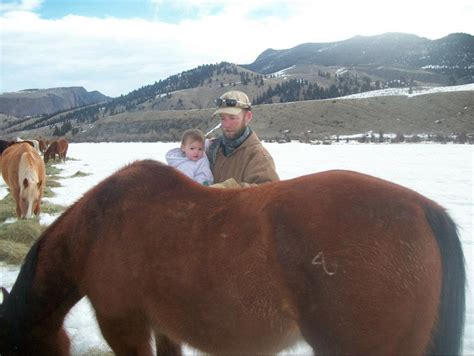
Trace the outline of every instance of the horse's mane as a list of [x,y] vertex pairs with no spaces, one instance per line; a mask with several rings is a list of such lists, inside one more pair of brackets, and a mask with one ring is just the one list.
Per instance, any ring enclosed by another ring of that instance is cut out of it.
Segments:
[[38,175],[38,173],[36,169],[31,169],[31,167],[35,167],[36,163],[33,158],[31,154],[31,151],[25,151],[25,152],[21,154],[20,163],[20,169],[19,174],[22,174],[22,179],[25,178],[32,181],[33,182],[38,183],[40,179]]

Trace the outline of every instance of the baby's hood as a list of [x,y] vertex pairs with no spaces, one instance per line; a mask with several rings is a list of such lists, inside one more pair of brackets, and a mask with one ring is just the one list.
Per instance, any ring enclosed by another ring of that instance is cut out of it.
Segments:
[[172,166],[175,167],[179,165],[184,162],[188,161],[188,159],[180,148],[174,148],[167,152],[166,157],[167,163]]

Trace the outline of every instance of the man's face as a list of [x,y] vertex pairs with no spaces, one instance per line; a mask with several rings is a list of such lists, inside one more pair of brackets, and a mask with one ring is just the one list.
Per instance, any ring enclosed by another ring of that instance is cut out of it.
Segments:
[[188,139],[184,145],[181,145],[181,149],[185,154],[187,158],[193,161],[196,161],[203,157],[204,149],[204,143],[199,141],[193,141]]
[[248,125],[252,118],[252,112],[250,111],[242,110],[238,115],[220,114],[221,124],[222,131],[224,136],[229,139],[235,139],[239,137],[243,133],[245,129]]

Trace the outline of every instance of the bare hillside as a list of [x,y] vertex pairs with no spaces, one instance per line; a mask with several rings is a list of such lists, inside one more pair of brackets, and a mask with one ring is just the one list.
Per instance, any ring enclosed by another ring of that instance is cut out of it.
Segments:
[[[304,139],[323,139],[331,135],[348,135],[368,132],[385,133],[446,135],[457,134],[474,134],[474,91],[460,91],[420,95],[412,97],[404,96],[386,96],[358,99],[338,99],[320,100],[275,104],[258,105],[253,108],[254,118],[252,126],[262,139],[271,140],[279,138]],[[218,123],[217,118],[211,118],[214,109],[196,109],[192,110],[146,111],[131,113],[126,112],[121,114],[105,117],[93,123],[82,126],[80,131],[73,136],[69,135],[69,139],[76,142],[85,141],[177,141],[184,130],[194,127],[207,131]],[[31,131],[19,132],[9,136],[43,136],[48,137],[52,135],[51,127]]]

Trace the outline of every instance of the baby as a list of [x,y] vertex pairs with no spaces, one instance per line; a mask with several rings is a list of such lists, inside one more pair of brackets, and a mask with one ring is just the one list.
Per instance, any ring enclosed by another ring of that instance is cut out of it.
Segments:
[[166,155],[166,159],[169,165],[176,168],[189,177],[197,182],[206,185],[212,185],[214,180],[210,167],[210,163],[205,153],[205,136],[199,129],[191,129],[184,132],[182,138],[180,147],[170,150]]

